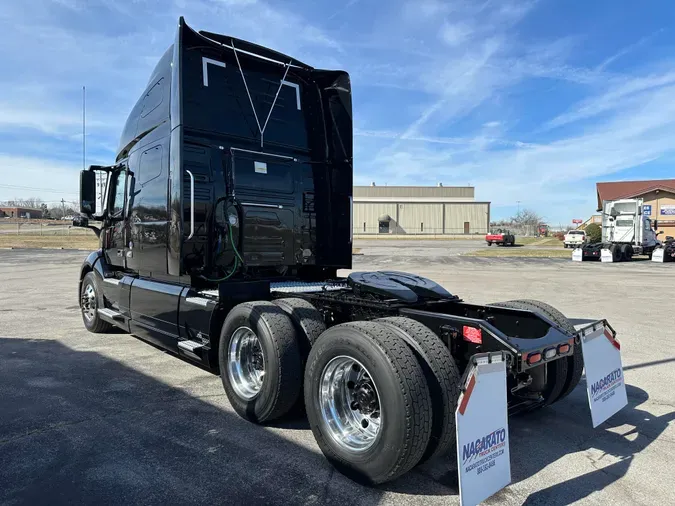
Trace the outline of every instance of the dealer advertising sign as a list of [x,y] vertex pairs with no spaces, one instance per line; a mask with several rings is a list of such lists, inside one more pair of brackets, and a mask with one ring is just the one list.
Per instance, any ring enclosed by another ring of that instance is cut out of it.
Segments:
[[663,216],[675,216],[675,205],[661,205],[660,210],[660,214]]
[[456,414],[457,446],[457,458],[459,474],[460,500],[462,506],[475,505],[489,497],[509,484],[511,480],[507,408],[506,364],[501,352],[476,356],[466,377],[465,391],[460,397]]
[[611,329],[600,324],[598,329],[588,331],[581,338],[584,363],[586,371],[587,391],[593,426],[598,426],[627,405],[627,398],[620,353],[620,346]]

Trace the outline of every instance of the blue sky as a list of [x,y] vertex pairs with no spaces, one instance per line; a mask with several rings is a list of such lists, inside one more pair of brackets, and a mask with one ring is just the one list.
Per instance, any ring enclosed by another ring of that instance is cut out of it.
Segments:
[[255,0],[25,0],[3,3],[0,20],[0,199],[37,196],[49,201],[76,200],[78,172],[82,164],[81,101],[82,85],[87,87],[87,163],[111,163],[126,116],[141,93],[158,58],[172,42],[180,14],[194,28],[229,34],[275,48],[317,67],[346,69],[352,75],[355,136],[355,183],[475,185],[477,199],[493,201],[493,218],[508,217],[519,206],[533,208],[555,224],[589,216],[595,208],[595,181],[675,177],[675,137],[675,3],[670,1],[540,0],[391,0],[271,1]]

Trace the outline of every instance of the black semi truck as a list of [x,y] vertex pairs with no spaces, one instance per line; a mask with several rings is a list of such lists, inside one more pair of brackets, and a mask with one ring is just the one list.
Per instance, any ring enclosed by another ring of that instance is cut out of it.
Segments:
[[[350,79],[347,72],[317,69],[276,51],[224,35],[194,31],[180,19],[175,41],[159,61],[124,128],[115,162],[109,166],[92,166],[81,174],[81,216],[74,224],[96,230],[102,247],[88,256],[81,267],[79,297],[85,327],[92,332],[108,332],[115,326],[218,373],[233,409],[241,416],[259,425],[304,407],[316,440],[326,457],[342,472],[359,481],[373,484],[392,480],[423,461],[451,453],[455,444],[455,415],[463,372],[477,353],[503,352],[507,362],[509,410],[539,408],[564,399],[577,385],[584,369],[578,333],[571,320],[544,303],[526,300],[483,305],[468,303],[430,280],[403,272],[354,272],[342,278],[337,270],[352,268],[352,112]],[[96,178],[106,178],[104,197],[97,200]]]

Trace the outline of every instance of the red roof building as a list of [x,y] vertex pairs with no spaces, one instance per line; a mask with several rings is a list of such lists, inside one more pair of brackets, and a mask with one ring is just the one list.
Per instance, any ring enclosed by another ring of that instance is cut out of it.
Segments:
[[665,179],[663,180],[629,181],[609,182],[601,182],[596,184],[597,189],[598,211],[602,211],[602,202],[606,200],[614,200],[630,198],[639,198],[651,192],[664,191],[675,195],[675,179]]
[[656,228],[665,232],[665,235],[675,236],[675,179],[665,179],[663,180],[629,181],[609,182],[601,182],[596,184],[597,192],[598,211],[602,211],[602,202],[608,200],[643,198],[644,213],[656,224]]

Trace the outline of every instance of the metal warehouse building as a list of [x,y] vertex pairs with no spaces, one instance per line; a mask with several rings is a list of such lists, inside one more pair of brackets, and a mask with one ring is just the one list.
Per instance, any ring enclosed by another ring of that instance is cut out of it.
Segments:
[[490,203],[474,201],[475,188],[470,186],[460,187],[447,187],[440,184],[436,187],[420,186],[376,186],[373,182],[372,186],[354,186],[353,191],[354,204],[353,225],[355,235],[373,234],[420,235],[459,235],[484,234],[488,232],[490,216]]

